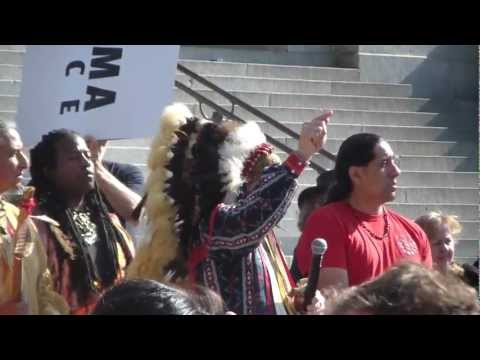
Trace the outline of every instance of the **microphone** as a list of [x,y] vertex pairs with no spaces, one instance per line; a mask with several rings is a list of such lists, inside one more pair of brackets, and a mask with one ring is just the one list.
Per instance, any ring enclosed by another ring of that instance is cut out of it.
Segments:
[[328,249],[327,242],[323,239],[314,239],[311,246],[312,254],[312,260],[308,280],[307,286],[305,290],[304,297],[304,309],[306,312],[306,307],[311,304],[311,302],[315,294],[319,277],[319,274],[323,258],[323,256]]

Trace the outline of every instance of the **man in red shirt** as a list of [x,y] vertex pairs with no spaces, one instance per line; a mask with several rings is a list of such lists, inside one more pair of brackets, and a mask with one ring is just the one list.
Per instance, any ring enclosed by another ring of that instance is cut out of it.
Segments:
[[312,256],[311,251],[311,242],[317,238],[324,238],[329,246],[324,257],[318,285],[319,290],[332,286],[338,288],[361,284],[378,276],[400,261],[407,260],[424,264],[428,267],[432,266],[431,252],[428,240],[422,229],[411,220],[387,208],[385,204],[395,198],[397,179],[401,172],[396,162],[393,151],[388,143],[377,135],[362,133],[351,136],[343,142],[339,150],[335,167],[336,184],[330,191],[327,205],[316,210],[307,220],[300,240],[295,250],[295,255],[298,260],[299,271],[307,277]]

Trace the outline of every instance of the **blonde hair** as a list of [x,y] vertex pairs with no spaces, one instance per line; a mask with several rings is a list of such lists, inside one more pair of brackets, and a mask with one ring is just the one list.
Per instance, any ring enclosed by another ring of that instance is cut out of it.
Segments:
[[425,232],[430,240],[435,237],[435,234],[439,226],[443,224],[446,224],[450,233],[455,236],[461,233],[462,227],[457,219],[459,218],[454,215],[445,215],[438,211],[432,211],[417,218],[415,221]]

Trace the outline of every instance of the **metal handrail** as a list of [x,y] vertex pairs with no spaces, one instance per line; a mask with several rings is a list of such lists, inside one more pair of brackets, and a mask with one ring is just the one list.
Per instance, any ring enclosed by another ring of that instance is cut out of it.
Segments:
[[[202,104],[206,104],[226,117],[245,123],[246,121],[234,113],[235,107],[237,105],[276,128],[290,137],[299,140],[299,134],[274,119],[261,111],[257,109],[228,92],[181,64],[177,64],[177,69],[183,73],[209,88],[229,100],[232,104],[231,111],[227,110],[188,86],[177,80],[175,82],[175,86],[186,93],[199,101],[200,111]],[[288,153],[293,150],[287,145],[268,135],[265,135],[268,141],[275,146]],[[336,156],[322,148],[318,153],[335,162]],[[316,162],[312,160],[310,166],[319,173],[327,170]]]

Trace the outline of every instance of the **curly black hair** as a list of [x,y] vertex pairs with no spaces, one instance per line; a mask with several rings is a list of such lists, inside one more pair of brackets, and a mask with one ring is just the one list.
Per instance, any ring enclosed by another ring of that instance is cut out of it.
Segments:
[[[55,241],[56,254],[61,257],[59,263],[62,264],[64,260],[71,259],[71,271],[70,278],[71,286],[77,293],[80,302],[86,302],[90,293],[98,291],[94,283],[99,280],[103,288],[113,285],[119,271],[117,248],[117,243],[129,254],[125,247],[122,236],[113,224],[106,207],[97,188],[86,194],[84,199],[85,207],[91,211],[91,219],[97,227],[97,235],[101,241],[99,241],[99,250],[102,254],[104,271],[100,273],[96,263],[91,258],[78,227],[73,219],[73,212],[68,207],[62,195],[58,191],[53,183],[46,174],[45,169],[55,169],[58,159],[56,145],[64,139],[80,137],[80,135],[70,130],[61,129],[53,131],[43,136],[41,141],[30,151],[31,167],[31,185],[35,187],[35,195],[40,211],[54,219],[59,223],[62,231],[72,239],[75,256],[72,260],[59,243]],[[127,256],[127,263],[131,261],[131,257]],[[63,273],[64,269],[60,267],[59,271]],[[58,274],[61,278],[64,274]]]

